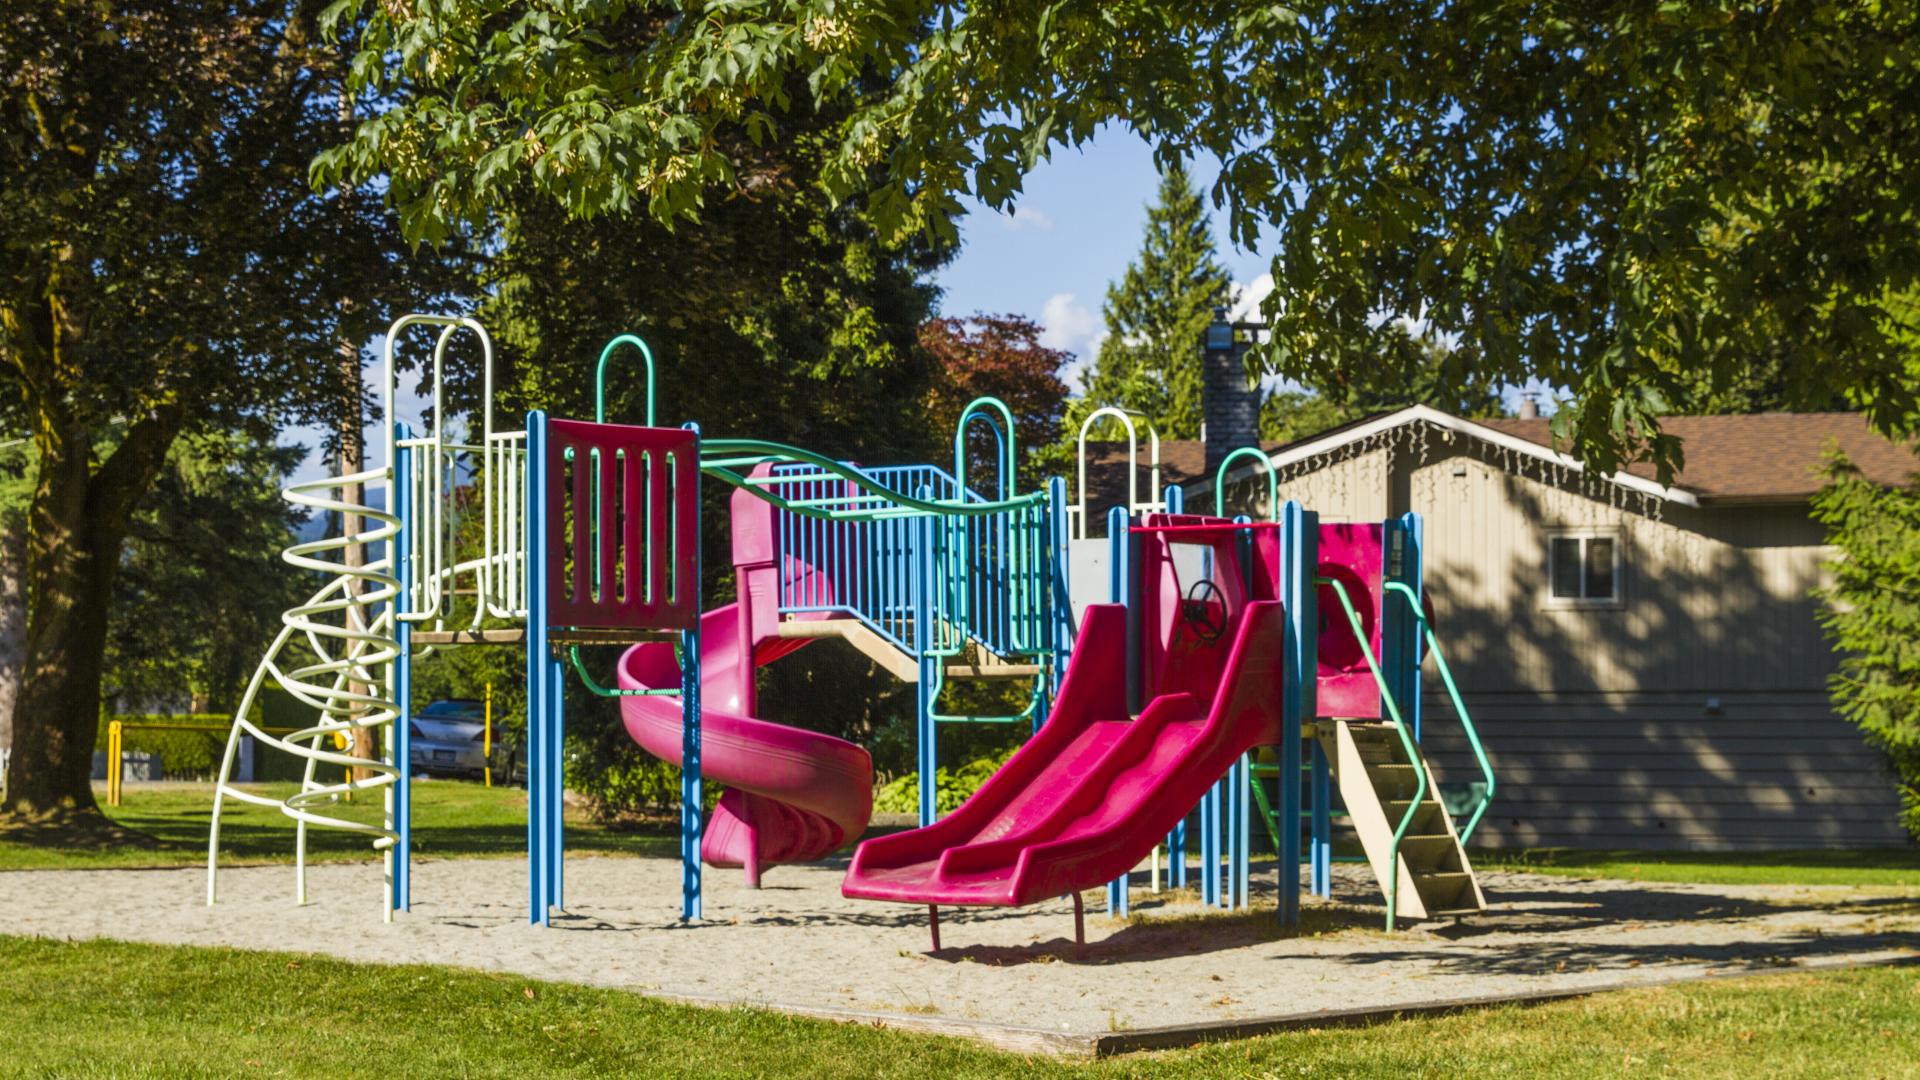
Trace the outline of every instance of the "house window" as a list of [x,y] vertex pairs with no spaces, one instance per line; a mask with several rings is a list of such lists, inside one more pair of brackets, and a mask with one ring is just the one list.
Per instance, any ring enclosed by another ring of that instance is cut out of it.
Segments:
[[1617,606],[1620,602],[1621,570],[1621,545],[1616,534],[1600,533],[1596,534],[1557,534],[1549,539],[1549,605],[1554,606]]

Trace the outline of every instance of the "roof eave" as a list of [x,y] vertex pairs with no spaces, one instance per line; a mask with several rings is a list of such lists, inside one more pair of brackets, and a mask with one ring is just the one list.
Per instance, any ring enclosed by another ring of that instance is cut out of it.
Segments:
[[[1576,472],[1585,473],[1585,466],[1579,460],[1548,447],[1460,418],[1425,405],[1412,405],[1323,437],[1304,440],[1269,455],[1269,463],[1276,468],[1299,462],[1417,420]],[[1610,483],[1678,505],[1696,509],[1702,505],[1699,496],[1685,489],[1663,484],[1624,472],[1616,472],[1604,478]],[[1233,482],[1250,478],[1256,466],[1249,465],[1228,473],[1226,481]]]

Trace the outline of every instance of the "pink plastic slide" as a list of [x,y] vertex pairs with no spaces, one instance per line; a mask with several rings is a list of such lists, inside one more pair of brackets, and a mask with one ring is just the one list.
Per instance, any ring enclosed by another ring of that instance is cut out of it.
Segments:
[[841,890],[848,897],[944,905],[1022,905],[1104,884],[1135,867],[1244,751],[1280,740],[1285,614],[1278,601],[1256,601],[1245,605],[1209,708],[1188,691],[1153,697],[1137,720],[1129,718],[1126,699],[1125,609],[1117,605],[1090,605],[1052,715],[1035,736],[962,807],[928,827],[868,840],[858,848]]
[[[779,639],[772,507],[744,491],[735,491],[732,507],[734,558],[742,601],[710,610],[701,618],[702,776],[727,788],[703,830],[702,859],[711,866],[744,867],[749,885],[758,886],[760,871],[771,864],[811,861],[862,835],[872,810],[872,763],[865,748],[832,736],[755,719],[754,670],[807,644],[805,639]],[[620,699],[625,729],[644,749],[670,763],[681,764],[682,708],[679,696],[631,696]],[[680,677],[671,642],[649,642],[633,646],[621,657],[616,678],[621,689],[677,688]],[[815,591],[828,588],[811,569],[802,568]]]

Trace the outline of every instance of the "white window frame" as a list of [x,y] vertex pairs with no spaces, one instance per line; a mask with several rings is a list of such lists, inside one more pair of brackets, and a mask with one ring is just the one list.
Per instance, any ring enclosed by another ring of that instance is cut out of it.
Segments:
[[[1548,530],[1543,562],[1542,607],[1551,610],[1583,609],[1588,611],[1624,608],[1625,588],[1625,543],[1621,531],[1616,528],[1580,527]],[[1563,597],[1554,595],[1553,586],[1555,575],[1554,554],[1555,542],[1561,540],[1581,540],[1581,588],[1585,589],[1586,540],[1608,539],[1613,545],[1612,595],[1607,597]]]

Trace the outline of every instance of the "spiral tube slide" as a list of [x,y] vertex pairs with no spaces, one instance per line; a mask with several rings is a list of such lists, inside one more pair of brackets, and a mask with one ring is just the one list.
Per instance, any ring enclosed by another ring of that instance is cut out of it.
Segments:
[[[827,854],[865,832],[872,809],[872,763],[866,749],[835,737],[753,718],[749,694],[756,662],[768,662],[804,644],[803,640],[758,639],[750,632],[742,649],[742,604],[730,604],[704,613],[701,626],[701,775],[728,787],[709,818],[700,847],[703,861],[714,866],[744,868],[749,886],[758,886],[760,872],[771,864],[809,861]],[[682,712],[678,696],[621,697],[622,718],[630,735],[648,752],[676,766],[681,762]],[[643,690],[679,686],[680,670],[670,642],[647,642],[633,646],[620,659],[617,675],[622,690]]]
[[[370,530],[291,545],[282,557],[296,568],[333,575],[308,601],[283,614],[283,625],[246,688],[222,757],[209,834],[207,903],[216,902],[221,815],[225,799],[274,807],[297,822],[296,856],[297,900],[306,901],[305,855],[307,826],[315,825],[373,836],[376,850],[389,850],[398,839],[392,787],[401,779],[401,767],[326,748],[359,732],[386,728],[399,714],[393,690],[394,662],[400,654],[391,612],[400,587],[390,556],[400,531],[398,517],[381,509],[344,499],[345,490],[386,480],[386,470],[378,469],[290,485],[283,493],[286,500],[308,509],[354,515],[378,525]],[[242,735],[305,760],[301,790],[283,801],[240,789],[231,780]],[[318,723],[280,737],[271,735],[249,717],[268,678],[318,713]],[[352,821],[319,812],[350,792],[385,790],[386,802],[383,825]],[[323,765],[374,772],[370,779],[323,783],[316,778],[316,767]],[[366,557],[363,565],[348,565],[347,553],[356,549]],[[302,643],[310,658],[298,654]]]

